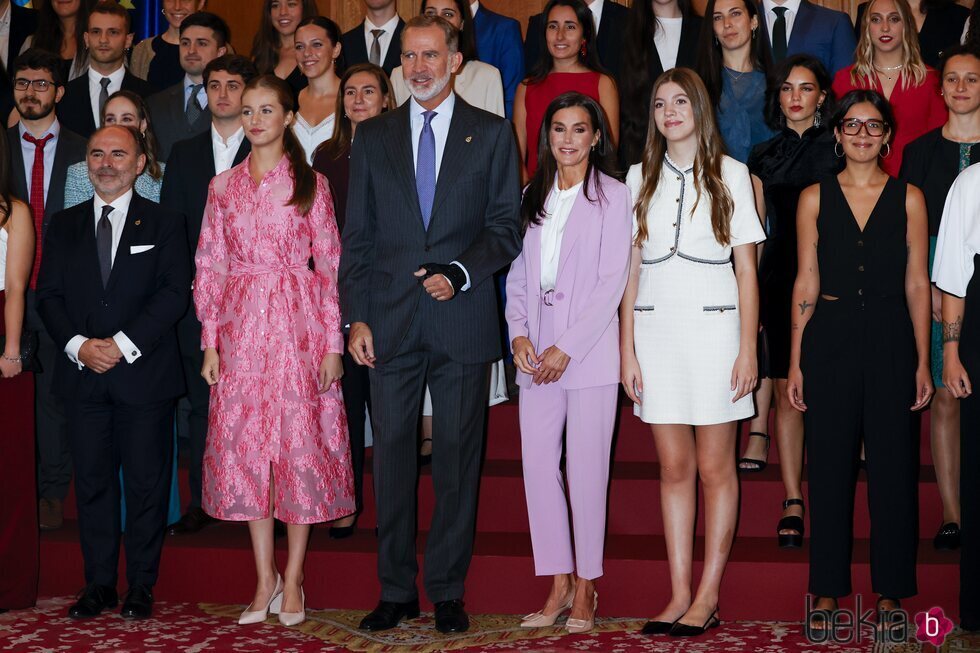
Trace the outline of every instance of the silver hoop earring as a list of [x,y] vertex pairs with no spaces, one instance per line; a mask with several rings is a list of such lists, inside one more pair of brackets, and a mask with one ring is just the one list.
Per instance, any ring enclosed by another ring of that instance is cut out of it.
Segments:
[[891,152],[890,143],[885,143],[884,147],[881,149],[885,152],[884,153],[879,155],[884,159],[888,158]]
[[[835,144],[834,150],[835,154],[838,158],[843,158],[844,154],[844,152],[842,144],[838,140]],[[838,147],[840,147],[840,151],[838,154]]]

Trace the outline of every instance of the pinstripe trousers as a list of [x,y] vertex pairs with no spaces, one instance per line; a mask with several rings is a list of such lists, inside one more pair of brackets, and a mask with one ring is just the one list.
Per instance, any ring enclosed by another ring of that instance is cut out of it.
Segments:
[[426,542],[424,565],[424,585],[427,597],[433,602],[461,599],[472,551],[488,388],[489,363],[465,364],[452,360],[441,345],[440,335],[448,326],[437,322],[428,308],[434,300],[422,297],[412,323],[394,356],[370,371],[374,441],[373,464],[378,530],[378,575],[382,587],[381,600],[403,603],[417,598],[416,579],[418,569],[416,554],[418,468],[417,457],[417,436],[423,389],[428,382],[432,396],[434,441],[431,468],[436,503]]

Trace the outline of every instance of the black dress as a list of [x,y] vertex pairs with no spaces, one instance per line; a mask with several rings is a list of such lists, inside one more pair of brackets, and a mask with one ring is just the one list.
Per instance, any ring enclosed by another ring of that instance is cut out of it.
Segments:
[[807,408],[804,417],[808,466],[811,533],[809,591],[817,597],[841,597],[851,594],[851,560],[855,484],[862,433],[865,444],[871,526],[871,571],[873,592],[896,600],[916,594],[917,505],[916,500],[916,453],[910,409],[914,402],[917,356],[912,323],[905,298],[907,213],[905,182],[889,177],[863,231],[859,227],[836,177],[820,184],[820,207],[817,220],[820,297],[802,336],[801,359],[804,398]]
[[[918,34],[921,54],[925,64],[938,70],[941,64],[944,51],[960,43],[966,20],[970,13],[970,9],[950,1],[948,3],[928,9],[921,29]],[[855,28],[858,39],[860,38],[861,21],[869,3],[864,1],[858,5]]]
[[833,133],[821,127],[812,127],[801,136],[791,129],[784,129],[778,135],[754,148],[747,163],[750,171],[763,182],[766,205],[767,239],[764,244],[759,271],[760,297],[760,322],[767,336],[769,377],[783,379],[788,377],[791,340],[791,313],[792,295],[797,269],[796,213],[799,196],[802,190],[828,176],[840,171],[843,160],[835,155]]

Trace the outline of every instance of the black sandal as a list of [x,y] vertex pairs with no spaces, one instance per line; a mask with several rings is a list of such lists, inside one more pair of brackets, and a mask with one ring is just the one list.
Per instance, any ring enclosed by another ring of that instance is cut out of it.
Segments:
[[[749,437],[755,436],[764,438],[766,443],[765,456],[764,460],[742,457],[738,459],[738,471],[746,473],[756,473],[761,472],[766,468],[770,444],[770,435],[759,432],[750,432]],[[753,467],[742,467],[743,462],[755,466]]]
[[[803,517],[793,515],[781,518],[777,525],[777,530],[778,544],[779,548],[801,548],[805,531]],[[787,509],[792,506],[797,505],[805,509],[804,501],[799,498],[791,498],[783,501],[783,510]],[[784,530],[794,530],[798,532],[785,534],[781,533]]]

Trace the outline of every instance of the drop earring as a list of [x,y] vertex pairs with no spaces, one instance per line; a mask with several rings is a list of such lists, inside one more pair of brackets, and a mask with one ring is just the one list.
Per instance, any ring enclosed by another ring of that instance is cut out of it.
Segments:
[[816,127],[820,127],[822,122],[821,111],[821,105],[817,105],[814,117],[814,121],[813,126]]

